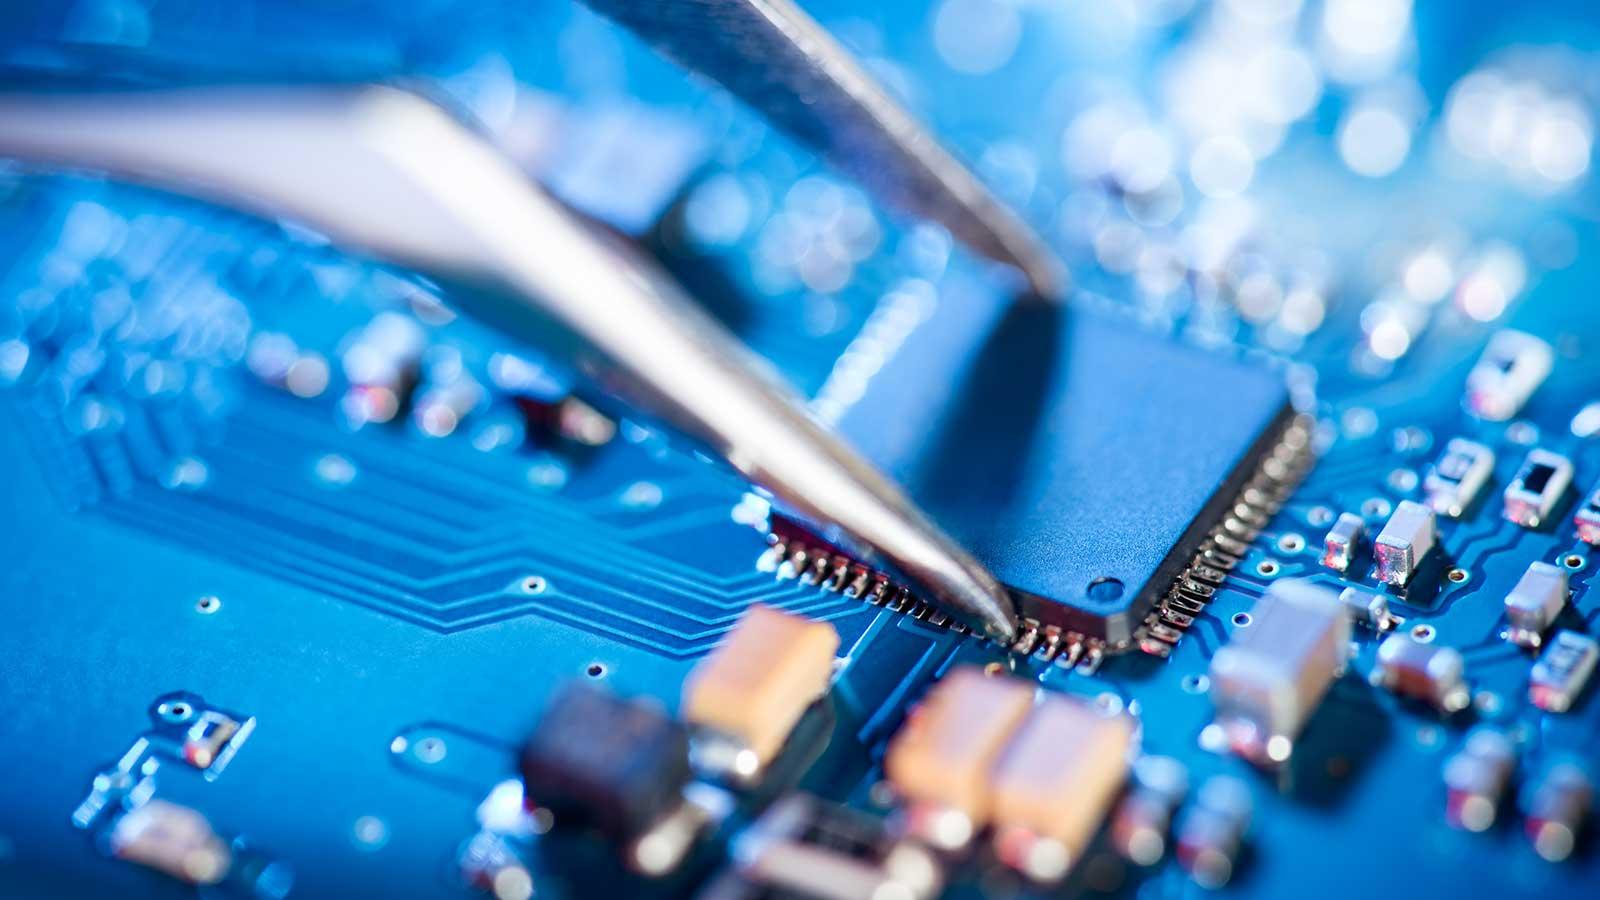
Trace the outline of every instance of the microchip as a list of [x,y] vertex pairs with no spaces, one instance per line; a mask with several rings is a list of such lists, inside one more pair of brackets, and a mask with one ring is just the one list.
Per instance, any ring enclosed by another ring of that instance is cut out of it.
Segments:
[[[1117,310],[1076,302],[1063,307],[1009,304],[987,295],[951,293],[867,382],[859,398],[836,415],[836,425],[848,440],[908,489],[912,498],[1011,589],[1025,618],[1123,648],[1153,632],[1170,645],[1177,637],[1200,606],[1300,473],[1309,451],[1305,421],[1295,413],[1283,373],[1151,333]],[[1157,617],[1150,614],[1175,587],[1193,589],[1162,606]]]

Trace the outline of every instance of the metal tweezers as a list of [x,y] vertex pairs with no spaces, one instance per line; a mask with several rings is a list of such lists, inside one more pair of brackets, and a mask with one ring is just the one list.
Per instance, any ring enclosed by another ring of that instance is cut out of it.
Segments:
[[[878,471],[816,421],[760,359],[686,297],[669,277],[548,195],[478,132],[420,94],[391,86],[185,88],[135,93],[0,93],[0,155],[50,169],[84,169],[311,226],[347,249],[428,275],[450,288],[452,305],[517,339],[534,341],[625,403],[665,420],[801,514],[873,549],[948,611],[1000,641],[1016,635],[1016,611],[1006,590]],[[971,247],[1020,269],[1036,296],[1058,293],[1063,272],[1041,241],[877,86],[848,53],[789,0],[586,0],[680,62],[717,80],[886,200],[911,213],[933,219]]]

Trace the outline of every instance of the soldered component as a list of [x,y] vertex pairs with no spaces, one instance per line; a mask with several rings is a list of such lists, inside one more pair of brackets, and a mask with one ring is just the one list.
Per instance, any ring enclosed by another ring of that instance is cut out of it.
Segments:
[[1389,631],[1402,622],[1401,618],[1393,614],[1384,595],[1354,587],[1346,587],[1339,593],[1339,600],[1349,613],[1352,623],[1359,625],[1380,633]]
[[1132,788],[1124,797],[1113,818],[1110,830],[1111,845],[1126,859],[1140,866],[1153,866],[1165,855],[1168,833],[1174,813],[1188,790],[1188,772],[1176,758],[1161,756],[1141,756],[1132,766]]
[[223,880],[232,864],[230,848],[216,833],[207,819],[194,809],[159,799],[150,799],[118,819],[111,830],[110,844],[113,854],[119,858],[162,872],[176,879],[195,885],[213,885]]
[[1503,515],[1507,520],[1527,528],[1537,528],[1550,517],[1572,482],[1574,464],[1566,457],[1540,448],[1530,451],[1516,475],[1505,491]]
[[533,360],[507,353],[496,353],[489,359],[488,372],[494,387],[511,397],[521,415],[528,437],[538,443],[553,437],[583,447],[596,447],[606,444],[616,436],[617,423],[574,395],[572,379]]
[[1585,543],[1600,547],[1600,483],[1592,491],[1579,506],[1574,518],[1578,538]]
[[1453,518],[1459,518],[1473,502],[1491,476],[1495,460],[1495,453],[1484,445],[1461,438],[1453,438],[1448,443],[1443,454],[1431,468],[1423,481],[1423,493],[1429,506],[1438,514]]
[[463,880],[478,889],[493,896],[496,900],[527,900],[534,895],[534,880],[525,863],[517,856],[504,836],[488,831],[478,831],[462,848],[458,861]]
[[1388,584],[1403,587],[1409,582],[1427,555],[1433,548],[1437,540],[1435,514],[1432,509],[1414,501],[1401,500],[1374,541],[1374,554],[1376,562],[1376,577]]
[[1002,754],[992,776],[993,812],[997,827],[994,841],[997,857],[1040,883],[1059,881],[1080,860],[1123,786],[1134,728],[1127,717],[1105,715],[1081,700],[1054,694],[1035,707]]
[[592,827],[618,845],[637,841],[683,806],[683,791],[690,779],[687,731],[655,704],[620,699],[592,686],[574,682],[555,696],[535,727],[522,752],[520,764],[528,803],[550,811],[558,828]]
[[1525,792],[1522,801],[1525,833],[1532,842],[1536,852],[1547,861],[1558,862],[1570,857],[1593,803],[1593,780],[1582,764],[1574,760],[1560,760],[1549,766]]
[[1507,640],[1522,647],[1536,649],[1541,645],[1543,633],[1551,626],[1566,605],[1569,594],[1566,571],[1558,566],[1538,561],[1531,563],[1504,601],[1505,613],[1509,627],[1505,634]]
[[182,750],[184,759],[191,765],[200,769],[207,769],[215,762],[225,746],[240,730],[240,723],[228,716],[214,710],[204,710],[185,732]]
[[1234,630],[1229,643],[1217,652],[1210,667],[1210,696],[1216,711],[1212,738],[1255,763],[1277,765],[1289,759],[1296,738],[1346,664],[1350,637],[1350,615],[1334,591],[1305,580],[1285,580],[1274,583],[1251,611],[1251,625]]
[[1366,528],[1364,520],[1359,516],[1349,512],[1341,513],[1324,538],[1323,566],[1342,574],[1346,573],[1352,564],[1364,537]]
[[422,326],[416,320],[397,312],[387,311],[378,314],[360,330],[341,356],[341,365],[350,386],[341,401],[341,408],[347,421],[353,426],[391,421],[410,401],[410,395],[417,382],[426,339]]
[[433,437],[444,437],[454,432],[466,417],[484,401],[485,393],[480,383],[469,375],[458,373],[452,378],[431,383],[418,394],[412,410],[412,420],[423,434]]
[[911,804],[912,829],[940,846],[962,846],[990,819],[993,805],[990,774],[1004,747],[1033,707],[1033,685],[1007,677],[990,677],[977,667],[961,667],[947,674],[908,717],[891,742],[883,765],[889,781]]
[[1228,776],[1213,776],[1200,786],[1194,805],[1187,811],[1179,825],[1177,836],[1177,857],[1196,884],[1209,889],[1221,888],[1230,880],[1253,814],[1253,803],[1249,788],[1242,780]]
[[301,398],[311,398],[319,395],[326,389],[330,374],[327,361],[321,354],[301,349],[290,336],[279,332],[262,331],[254,334],[247,351],[245,361],[249,370],[265,383],[287,391]]
[[1529,698],[1534,705],[1548,712],[1564,713],[1570,710],[1586,686],[1600,659],[1600,643],[1590,636],[1568,630],[1562,630],[1548,643],[1530,672]]
[[1417,641],[1407,634],[1393,634],[1379,646],[1376,665],[1371,676],[1371,683],[1395,694],[1423,701],[1444,712],[1451,713],[1465,709],[1470,702],[1470,694],[1465,679],[1463,656],[1453,648]]
[[1444,763],[1443,776],[1447,791],[1446,819],[1451,826],[1473,832],[1484,832],[1493,825],[1516,764],[1516,749],[1504,732],[1487,727],[1478,727],[1469,733],[1461,750]]
[[738,837],[733,848],[735,871],[699,895],[706,900],[751,900],[776,897],[804,897],[819,900],[869,900],[874,897],[925,900],[938,894],[945,880],[942,867],[934,855],[914,841],[893,836],[879,819],[798,792],[777,800],[757,822]]
[[1507,329],[1493,335],[1479,360],[1468,374],[1463,405],[1467,411],[1480,418],[1492,421],[1505,421],[1518,414],[1534,392],[1551,373],[1555,354],[1549,343],[1524,332]]
[[756,775],[779,753],[804,712],[828,690],[839,637],[833,626],[757,604],[749,608],[719,646],[694,668],[684,685],[679,715],[700,730],[693,745],[695,762],[716,772],[747,779]]

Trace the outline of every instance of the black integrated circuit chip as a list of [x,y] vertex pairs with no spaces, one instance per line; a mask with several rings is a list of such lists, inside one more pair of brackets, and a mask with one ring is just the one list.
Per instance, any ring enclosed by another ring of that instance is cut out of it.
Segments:
[[908,489],[913,498],[1013,591],[1024,617],[1121,647],[1152,633],[1174,637],[1210,594],[1206,579],[1215,583],[1254,533],[1248,519],[1271,512],[1273,489],[1297,475],[1307,436],[1281,372],[1155,335],[1119,311],[1082,304],[1064,306],[1016,305],[976,292],[941,296],[937,311],[917,327],[837,419],[841,433]]

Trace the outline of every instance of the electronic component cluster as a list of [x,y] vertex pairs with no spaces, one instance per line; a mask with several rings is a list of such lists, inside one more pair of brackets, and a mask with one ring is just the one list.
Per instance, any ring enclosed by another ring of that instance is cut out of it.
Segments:
[[339,253],[321,235],[95,179],[0,172],[0,465],[3,469],[0,664],[0,896],[21,897],[873,898],[1120,898],[1589,897],[1600,882],[1596,674],[1600,659],[1600,316],[1591,204],[1597,121],[1591,11],[1578,5],[1329,0],[1047,4],[976,0],[804,4],[1067,258],[1076,286],[1062,308],[1024,307],[940,229],[897,217],[734,103],[569,3],[231,4],[221,13],[186,4],[91,0],[20,11],[0,27],[0,64],[9,74],[121,72],[136,57],[200,80],[421,78],[556,194],[670,273],[1013,590],[1024,619],[1019,640],[1002,648],[972,633],[884,562],[602,401],[591,382],[456,315],[445,287]]

